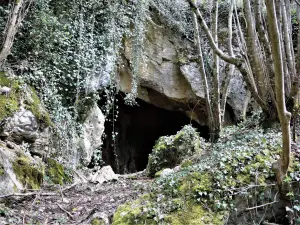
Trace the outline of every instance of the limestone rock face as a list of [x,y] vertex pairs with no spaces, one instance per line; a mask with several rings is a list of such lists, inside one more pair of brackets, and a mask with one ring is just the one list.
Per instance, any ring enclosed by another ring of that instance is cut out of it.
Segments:
[[[145,60],[141,63],[140,68],[138,92],[138,98],[139,98],[158,107],[170,110],[181,111],[200,124],[207,125],[207,117],[205,107],[205,98],[203,85],[201,76],[199,72],[199,68],[195,60],[197,56],[192,42],[183,38],[168,28],[164,28],[150,24],[147,31],[144,50],[146,55]],[[230,84],[230,88],[227,102],[231,107],[234,114],[233,116],[237,119],[244,116],[247,106],[249,97],[245,89],[242,78],[237,69]],[[132,73],[130,69],[130,65],[133,53],[130,41],[126,41],[122,65],[120,68],[119,80],[121,91],[128,93],[131,91],[131,87]],[[224,67],[221,65],[221,74],[220,83],[223,81]]]
[[83,124],[82,133],[81,137],[79,139],[79,157],[81,161],[85,164],[87,164],[91,161],[93,153],[97,149],[102,145],[102,135],[104,131],[104,126],[105,118],[103,114],[97,105],[94,105],[91,109],[85,120]]
[[41,160],[35,159],[27,155],[25,155],[23,150],[19,146],[15,145],[13,149],[6,147],[4,142],[0,142],[0,195],[4,195],[11,194],[15,192],[19,192],[21,190],[26,187],[35,189],[40,187],[43,179],[42,164]]
[[2,129],[3,129],[2,133],[8,135],[8,138],[15,142],[20,143],[23,141],[33,142],[37,139],[38,135],[37,133],[38,131],[38,123],[35,117],[31,111],[25,109],[25,108],[21,107],[19,111],[18,111],[11,117],[7,119],[5,124]]

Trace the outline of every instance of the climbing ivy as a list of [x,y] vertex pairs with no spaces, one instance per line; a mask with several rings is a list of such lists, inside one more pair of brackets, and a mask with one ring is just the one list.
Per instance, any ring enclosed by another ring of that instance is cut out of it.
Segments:
[[[143,59],[143,47],[148,0],[138,1],[115,0],[111,1],[103,1],[89,0],[85,1],[49,0],[41,0],[35,2],[15,39],[14,46],[5,66],[34,87],[49,111],[56,128],[57,135],[61,141],[58,146],[67,157],[74,159],[76,165],[76,157],[76,137],[80,130],[81,117],[80,112],[85,111],[99,99],[98,91],[102,89],[107,101],[104,112],[106,116],[114,107],[114,95],[118,92],[117,73],[120,65],[124,39],[132,40],[132,68],[133,73],[132,90],[126,99],[129,104],[134,103],[134,99],[137,95],[137,90],[139,66]],[[0,29],[4,30],[6,19],[7,6],[0,7]]]

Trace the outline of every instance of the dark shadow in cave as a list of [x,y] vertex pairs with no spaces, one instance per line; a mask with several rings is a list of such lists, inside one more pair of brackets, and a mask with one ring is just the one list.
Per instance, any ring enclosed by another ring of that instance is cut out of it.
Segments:
[[[138,106],[129,106],[125,104],[121,93],[116,96],[116,104],[118,107],[118,117],[116,121],[112,122],[112,115],[110,115],[108,120],[105,123],[105,131],[106,137],[104,140],[102,148],[102,158],[106,165],[111,165],[114,171],[118,173],[130,173],[142,170],[146,168],[148,161],[148,156],[151,152],[156,140],[161,136],[168,135],[173,135],[185,125],[190,123],[190,120],[184,113],[176,111],[170,111],[156,107],[141,100],[137,99]],[[192,125],[197,128],[201,136],[208,139],[209,132],[207,126],[200,126],[197,122],[192,122]],[[118,134],[113,142],[113,132],[117,132]],[[115,159],[117,154],[118,160]]]

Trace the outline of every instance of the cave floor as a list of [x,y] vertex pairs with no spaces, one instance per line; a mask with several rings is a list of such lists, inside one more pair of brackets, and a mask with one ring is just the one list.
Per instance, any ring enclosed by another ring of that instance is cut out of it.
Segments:
[[129,178],[122,175],[117,181],[111,181],[103,184],[87,183],[79,183],[68,186],[46,186],[37,192],[29,192],[17,195],[6,196],[2,196],[0,200],[0,225],[9,224],[39,224],[43,225],[50,224],[66,224],[70,225],[81,224],[91,224],[92,218],[102,218],[111,224],[112,217],[118,206],[124,203],[135,199],[139,196],[147,192],[149,186],[152,181],[144,177]]

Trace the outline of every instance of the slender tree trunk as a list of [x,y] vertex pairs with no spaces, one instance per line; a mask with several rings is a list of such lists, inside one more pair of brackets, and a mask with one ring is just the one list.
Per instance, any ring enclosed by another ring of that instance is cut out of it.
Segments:
[[268,107],[266,103],[261,98],[257,92],[252,79],[250,75],[249,77],[249,72],[245,65],[246,64],[244,60],[236,57],[233,57],[225,53],[220,49],[218,47],[215,43],[212,35],[205,21],[204,20],[202,15],[193,0],[187,0],[190,5],[191,8],[194,12],[200,24],[208,38],[211,47],[216,54],[222,59],[226,62],[230,63],[236,66],[237,69],[239,70],[243,77],[252,95],[257,102],[264,110],[264,111],[268,111]]
[[198,61],[200,73],[202,77],[202,81],[205,92],[206,106],[208,117],[209,127],[210,131],[212,131],[214,126],[214,119],[211,105],[209,89],[207,79],[206,73],[204,65],[202,50],[201,45],[201,40],[199,32],[198,21],[197,22],[197,17],[194,12],[193,15],[194,21],[195,41],[195,45],[197,49],[198,53]]
[[20,16],[19,14],[23,4],[23,0],[17,0],[14,2],[14,6],[12,11],[11,16],[7,24],[7,29],[4,36],[4,41],[0,54],[0,67],[1,67],[4,61],[10,53],[11,48],[13,44],[14,38],[19,25],[21,21],[18,21]]
[[289,90],[291,90],[291,83],[292,79],[296,76],[296,72],[293,55],[293,47],[291,42],[290,35],[291,31],[290,30],[290,26],[289,26],[291,18],[288,17],[289,13],[287,11],[286,4],[285,6],[285,1],[281,1],[282,11],[282,15],[283,33],[283,37],[285,48],[286,57],[287,61],[287,76],[288,80]]
[[[300,100],[299,102],[300,96],[300,33],[298,30],[297,43],[297,53],[295,59],[296,68],[296,72],[292,85],[292,89],[290,97],[293,101],[293,141],[296,141],[297,137],[296,130],[297,121],[299,117],[299,108]],[[298,4],[297,3],[297,8],[296,15],[297,13],[297,18],[298,24],[300,21],[300,5]]]
[[[220,107],[221,107],[221,118],[222,123],[224,122],[226,107],[227,98],[230,85],[230,82],[234,72],[234,68],[235,69],[233,64],[228,63],[225,68],[225,76],[224,81],[222,87],[222,99]],[[234,4],[235,4],[234,0],[231,0],[230,2],[230,6],[228,18],[228,47],[229,55],[234,58],[234,54],[232,44],[232,35],[233,25],[232,27],[233,21],[233,12]]]
[[279,30],[278,26],[274,0],[265,0],[266,4],[267,12],[267,19],[269,26],[268,32],[271,43],[271,47],[274,64],[275,80],[275,88],[277,107],[277,111],[281,126],[282,134],[282,143],[283,148],[281,157],[274,166],[276,173],[278,183],[282,184],[284,178],[287,172],[290,162],[291,143],[290,130],[290,122],[291,114],[286,110],[285,99],[284,76],[283,66],[282,59],[282,52],[280,38]]
[[[220,101],[220,89],[219,68],[219,59],[218,55],[214,52],[213,53],[213,66],[212,93],[212,104],[213,108],[214,124],[213,132],[211,136],[212,141],[214,141],[218,139],[220,131],[221,131],[221,122]],[[213,37],[216,44],[218,47],[218,0],[214,1],[213,11],[212,32]],[[196,19],[197,21],[197,16]]]
[[243,1],[244,5],[244,9],[246,21],[247,23],[246,30],[247,36],[246,34],[247,39],[246,44],[247,42],[247,53],[251,67],[252,70],[257,84],[258,92],[264,101],[267,101],[267,90],[266,90],[264,70],[262,64],[262,58],[260,57],[260,53],[261,51],[256,43],[257,39],[256,28],[255,30],[253,15],[252,16],[250,1]]

